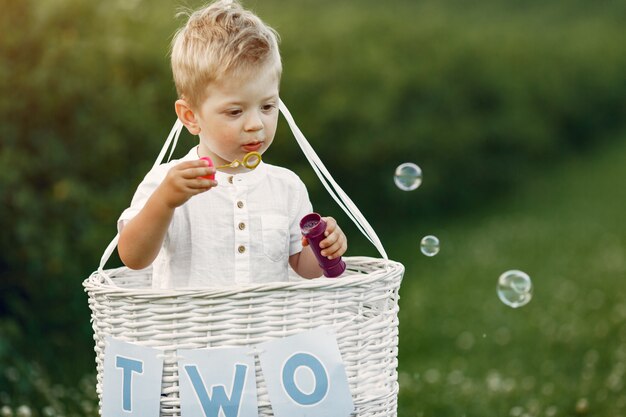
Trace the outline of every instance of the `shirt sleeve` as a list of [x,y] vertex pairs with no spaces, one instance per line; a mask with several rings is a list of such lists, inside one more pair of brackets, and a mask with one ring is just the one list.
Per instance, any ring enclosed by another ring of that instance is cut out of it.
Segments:
[[148,173],[138,187],[132,199],[129,207],[122,212],[118,220],[117,225],[118,233],[120,233],[125,224],[137,215],[142,209],[149,198],[165,177],[168,167],[161,165],[148,172]]
[[290,233],[289,256],[293,255],[302,251],[302,236],[300,228],[300,220],[306,215],[312,212],[313,210],[306,187],[302,181],[298,178],[295,188],[295,195],[293,199],[295,203],[291,210],[290,223]]

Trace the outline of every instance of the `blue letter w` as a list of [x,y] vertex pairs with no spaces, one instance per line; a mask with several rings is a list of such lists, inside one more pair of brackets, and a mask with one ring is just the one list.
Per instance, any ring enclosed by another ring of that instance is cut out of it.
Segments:
[[222,408],[225,417],[238,417],[240,405],[246,378],[248,365],[238,364],[235,367],[235,373],[230,399],[226,394],[224,385],[216,385],[212,387],[212,390],[210,398],[196,365],[186,365],[185,369],[191,381],[197,396],[200,401],[205,417],[219,417],[219,412]]

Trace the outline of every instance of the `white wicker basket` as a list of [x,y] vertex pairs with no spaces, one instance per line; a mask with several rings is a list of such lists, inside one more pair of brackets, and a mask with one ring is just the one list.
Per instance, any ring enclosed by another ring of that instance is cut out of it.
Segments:
[[[334,329],[345,366],[357,416],[386,417],[396,416],[397,400],[398,292],[404,269],[402,265],[396,262],[364,257],[345,257],[349,270],[339,279],[324,278],[313,280],[294,279],[290,282],[254,285],[229,289],[153,290],[149,271],[134,271],[124,268],[105,271],[111,281],[96,271],[83,284],[88,295],[93,324],[98,377],[97,392],[101,399],[105,337],[110,336],[132,343],[160,349],[164,352],[161,417],[180,416],[179,392],[176,350],[212,347],[250,347],[258,343],[288,336],[325,325]],[[267,391],[257,358],[256,372],[258,392],[259,417],[273,416]]]
[[[99,269],[83,282],[92,314],[98,377],[97,392],[102,401],[105,338],[109,336],[125,341],[162,350],[164,359],[161,399],[161,417],[180,416],[177,349],[197,349],[209,347],[249,347],[264,342],[325,326],[334,330],[345,367],[355,408],[355,415],[361,417],[396,417],[397,410],[398,293],[404,270],[402,265],[389,259],[375,232],[356,206],[334,180],[299,129],[282,100],[279,106],[307,159],[330,194],[360,230],[378,250],[383,259],[364,257],[344,257],[348,270],[339,278],[321,278],[308,281],[291,275],[289,282],[266,283],[224,289],[192,288],[173,290],[151,289],[151,274],[150,270],[134,271],[124,268],[104,270],[104,266],[117,245],[118,237],[114,238],[102,257]],[[265,383],[257,358],[256,370],[259,417],[273,416]],[[154,164],[160,164],[170,145],[174,148],[183,125],[177,120]]]

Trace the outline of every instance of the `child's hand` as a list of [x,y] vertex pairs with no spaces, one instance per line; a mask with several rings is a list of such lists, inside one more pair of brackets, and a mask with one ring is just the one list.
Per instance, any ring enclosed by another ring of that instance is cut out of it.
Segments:
[[217,185],[216,181],[199,177],[215,173],[215,167],[208,167],[208,162],[204,160],[196,160],[183,162],[171,168],[167,173],[166,177],[157,189],[163,200],[170,208],[175,208],[181,206],[193,196],[209,190]]
[[[331,217],[321,217],[326,222],[327,226],[325,233],[326,238],[320,242],[320,248],[322,248],[321,254],[329,259],[334,259],[343,255],[347,250],[347,239],[345,235],[338,225],[335,219]],[[302,246],[308,246],[308,240],[303,236],[302,241]]]

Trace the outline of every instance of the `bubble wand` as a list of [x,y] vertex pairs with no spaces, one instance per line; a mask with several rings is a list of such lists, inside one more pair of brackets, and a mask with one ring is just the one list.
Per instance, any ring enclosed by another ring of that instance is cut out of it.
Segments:
[[[221,165],[216,167],[216,169],[225,168],[237,168],[242,166],[250,170],[255,169],[260,163],[262,159],[261,154],[257,152],[253,151],[248,153],[243,157],[241,161],[236,159],[227,164]],[[210,168],[214,166],[213,162],[210,157],[202,157],[201,160],[207,161]],[[215,174],[209,174],[200,178],[215,179]]]

